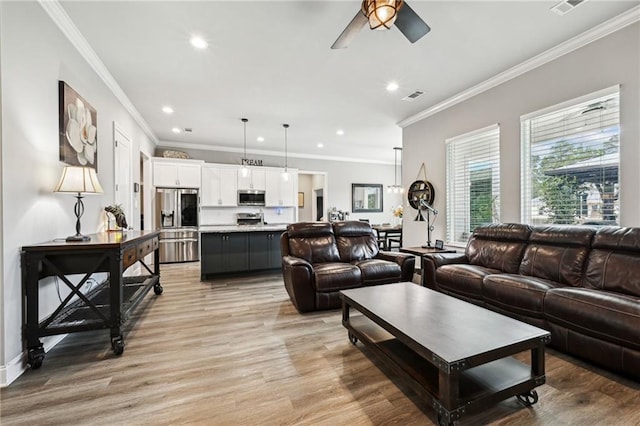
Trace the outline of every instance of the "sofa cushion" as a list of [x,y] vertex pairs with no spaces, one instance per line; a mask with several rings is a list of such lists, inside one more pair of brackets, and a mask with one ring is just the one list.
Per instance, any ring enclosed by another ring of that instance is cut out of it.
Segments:
[[478,265],[508,273],[517,273],[528,238],[531,231],[529,226],[521,224],[495,224],[476,228],[469,241],[465,252],[470,264]]
[[640,297],[640,275],[637,268],[640,263],[640,228],[627,228],[605,227],[598,230],[595,236],[587,264],[584,282],[584,287],[588,288],[608,290],[634,296]]
[[362,277],[361,270],[355,265],[348,263],[338,262],[313,264],[314,274],[314,284],[316,292],[329,292],[358,287],[362,286]]
[[477,300],[482,300],[482,285],[483,279],[488,275],[502,272],[501,271],[476,265],[460,264],[455,265],[444,265],[436,270],[436,282],[439,289],[449,292],[462,295]]
[[402,270],[399,264],[385,260],[377,259],[367,259],[353,262],[361,271],[364,285],[371,285],[388,283],[401,281],[402,276]]
[[356,221],[348,221],[346,222],[337,222],[333,224],[339,256],[342,262],[351,262],[366,259],[370,259],[374,257],[378,254],[379,250],[377,239],[372,229],[368,223]]
[[584,335],[590,336],[640,351],[640,298],[602,290],[566,287],[547,290],[544,303],[545,316],[549,322],[558,324],[571,330],[575,330]]
[[556,282],[534,277],[530,277],[517,274],[493,274],[485,277],[483,283],[483,298],[486,304],[491,306],[495,306],[503,310],[530,317],[537,318],[544,318],[543,310],[545,293],[552,288],[560,287],[563,285]]
[[577,286],[581,284],[584,265],[588,255],[595,230],[591,228],[572,226],[555,226],[536,227],[532,231],[519,270],[520,274],[558,282],[565,285]]
[[311,263],[336,262],[340,261],[339,255],[333,230],[331,223],[321,222],[304,222],[287,225],[289,255],[301,258]]

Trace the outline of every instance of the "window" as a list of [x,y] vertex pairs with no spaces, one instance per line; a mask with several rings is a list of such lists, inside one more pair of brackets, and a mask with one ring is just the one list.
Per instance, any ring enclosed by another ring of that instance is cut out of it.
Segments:
[[466,244],[468,237],[477,226],[499,222],[500,180],[499,134],[498,124],[446,140],[447,149],[447,244]]
[[619,202],[619,86],[611,88],[521,117],[522,145],[522,222],[530,224],[618,224]]

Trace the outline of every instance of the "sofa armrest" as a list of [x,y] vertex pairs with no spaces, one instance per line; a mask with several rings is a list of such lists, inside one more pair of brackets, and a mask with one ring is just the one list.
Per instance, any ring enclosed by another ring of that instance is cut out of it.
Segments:
[[313,283],[314,277],[313,266],[304,259],[292,256],[282,256],[282,265],[284,284],[292,302],[299,312],[306,312],[315,310],[315,292]]
[[468,264],[469,261],[465,253],[431,253],[423,255],[422,261],[422,285],[429,288],[434,289],[436,288],[436,271],[438,267],[450,264]]
[[406,282],[410,282],[413,280],[413,276],[415,268],[415,256],[410,254],[397,252],[380,251],[374,258],[389,261],[396,263],[401,267],[401,280]]

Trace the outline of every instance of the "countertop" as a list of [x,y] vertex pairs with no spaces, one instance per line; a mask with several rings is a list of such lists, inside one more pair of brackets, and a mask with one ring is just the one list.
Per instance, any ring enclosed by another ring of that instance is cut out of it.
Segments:
[[201,233],[218,233],[241,232],[258,232],[281,231],[285,231],[287,227],[287,224],[268,224],[264,225],[206,225],[200,226],[199,231]]

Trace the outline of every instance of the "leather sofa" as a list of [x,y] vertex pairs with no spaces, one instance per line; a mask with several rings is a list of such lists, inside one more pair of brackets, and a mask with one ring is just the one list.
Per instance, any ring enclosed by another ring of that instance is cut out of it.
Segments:
[[470,238],[464,253],[426,255],[423,263],[425,276],[423,281],[426,286],[548,330],[552,333],[551,346],[565,352],[585,359],[614,371],[640,378],[640,228],[565,226],[544,226],[532,227],[520,224],[498,224],[477,228]]
[[287,229],[281,236],[282,269],[285,287],[294,306],[300,312],[337,308],[341,306],[339,291],[345,289],[404,281],[412,281],[415,263],[415,256],[402,253],[380,251],[374,231],[368,223],[356,221],[334,222],[301,222],[288,225]]

